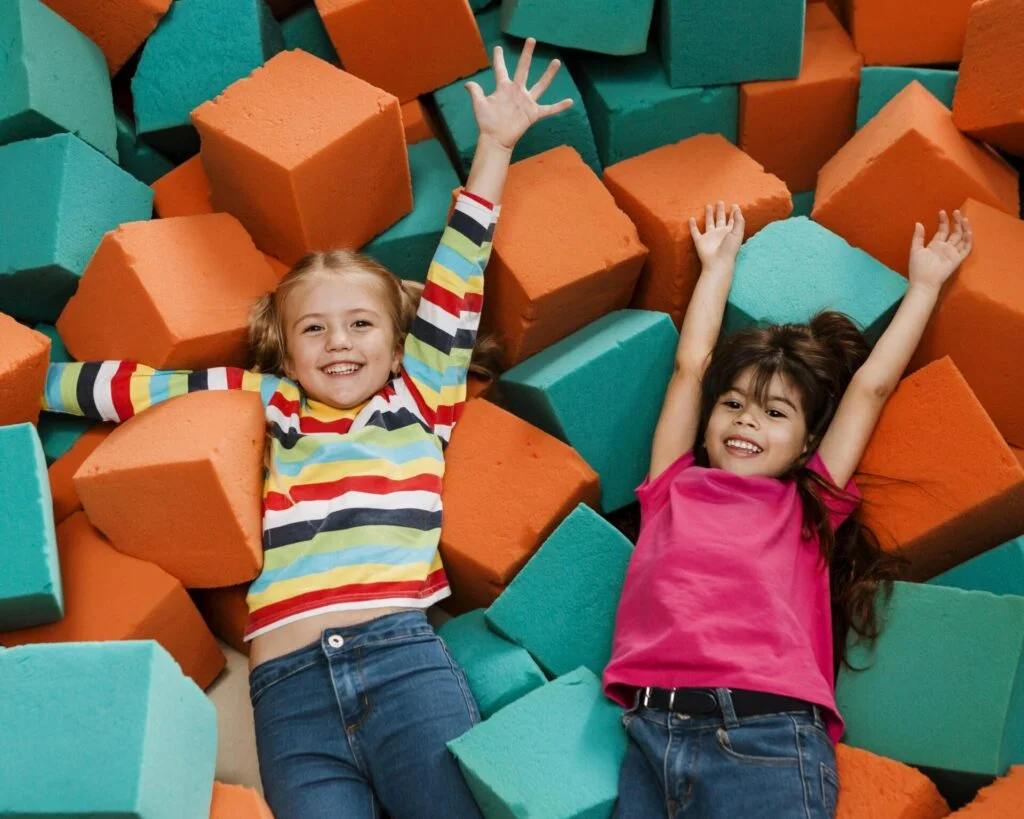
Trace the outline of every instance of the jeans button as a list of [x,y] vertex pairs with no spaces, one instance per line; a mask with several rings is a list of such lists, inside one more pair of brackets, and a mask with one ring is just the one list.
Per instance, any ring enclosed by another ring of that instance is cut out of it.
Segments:
[[344,639],[341,635],[333,634],[328,637],[328,643],[331,647],[336,648],[340,648],[344,643]]

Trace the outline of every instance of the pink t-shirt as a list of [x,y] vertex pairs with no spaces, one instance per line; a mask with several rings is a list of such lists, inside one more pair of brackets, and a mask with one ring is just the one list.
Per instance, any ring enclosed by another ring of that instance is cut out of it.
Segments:
[[[802,506],[795,482],[760,476],[739,476],[724,470],[695,466],[692,450],[679,458],[653,481],[647,479],[636,489],[641,508],[641,532],[629,565],[617,614],[612,657],[602,676],[605,695],[628,707],[631,687],[727,687],[753,690],[799,698],[822,706],[829,735],[837,743],[843,732],[843,721],[835,706],[829,577],[828,568],[820,561],[818,540],[801,538]],[[857,504],[822,492],[833,527],[839,527]],[[807,466],[831,481],[823,461],[816,452]],[[859,496],[852,479],[844,490]]]

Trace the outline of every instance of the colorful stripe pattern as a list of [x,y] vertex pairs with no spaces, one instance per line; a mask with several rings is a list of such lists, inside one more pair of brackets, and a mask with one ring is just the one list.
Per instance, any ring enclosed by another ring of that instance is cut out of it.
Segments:
[[483,271],[488,261],[498,208],[463,192],[458,199],[431,265],[413,328],[407,336],[401,374],[359,407],[342,410],[311,400],[291,380],[230,367],[193,371],[160,371],[127,361],[51,364],[42,400],[42,408],[120,422],[170,398],[202,390],[245,390],[261,394],[265,408],[272,451],[263,496],[264,569],[249,588],[247,640],[295,620],[335,610],[364,609],[398,605],[425,608],[451,594],[437,548],[441,529],[441,494],[445,449],[465,403],[467,370],[479,324],[483,290]]

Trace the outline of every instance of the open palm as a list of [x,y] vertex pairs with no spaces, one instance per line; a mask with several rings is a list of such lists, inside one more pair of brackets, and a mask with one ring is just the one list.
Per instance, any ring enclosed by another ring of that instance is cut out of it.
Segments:
[[690,230],[698,256],[705,267],[717,264],[733,264],[738,253],[743,239],[745,224],[745,220],[738,205],[732,205],[727,218],[724,202],[719,201],[713,209],[709,203],[705,209],[705,230],[701,234],[695,218],[690,217],[689,224]]
[[973,232],[969,220],[961,215],[960,210],[955,210],[953,214],[954,226],[951,234],[948,216],[944,210],[939,212],[939,227],[931,242],[925,247],[925,227],[920,223],[916,223],[909,262],[908,275],[910,282],[939,287],[948,279],[970,253],[973,245]]
[[495,47],[493,65],[497,86],[492,94],[486,96],[478,83],[471,81],[464,84],[470,94],[481,138],[488,138],[509,150],[513,149],[518,141],[530,126],[537,121],[564,111],[574,103],[570,98],[553,104],[539,104],[540,97],[547,90],[561,65],[558,59],[553,60],[533,87],[528,89],[526,85],[536,41],[530,37],[525,44],[513,77],[509,77],[501,45]]

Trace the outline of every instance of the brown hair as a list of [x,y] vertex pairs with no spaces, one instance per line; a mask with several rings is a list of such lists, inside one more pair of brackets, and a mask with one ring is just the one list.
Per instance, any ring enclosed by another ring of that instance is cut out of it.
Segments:
[[[283,376],[287,352],[283,321],[283,306],[289,292],[298,284],[316,275],[341,275],[358,272],[374,275],[381,283],[384,291],[388,316],[394,328],[396,344],[401,345],[412,326],[424,288],[423,284],[399,278],[381,264],[365,254],[344,249],[325,252],[313,252],[300,259],[281,280],[276,289],[257,300],[250,312],[248,332],[251,369]],[[476,338],[469,371],[486,379],[494,379],[499,371],[498,364],[503,349],[495,338],[481,334]]]
[[745,329],[726,336],[716,345],[703,377],[699,425],[694,450],[696,464],[709,466],[704,440],[710,415],[720,397],[730,389],[741,372],[752,368],[752,392],[759,404],[766,405],[770,383],[776,374],[785,378],[800,395],[808,430],[807,450],[781,478],[795,480],[803,505],[803,537],[817,536],[822,560],[829,566],[835,673],[847,659],[847,638],[851,628],[860,639],[873,643],[881,632],[874,601],[880,591],[888,601],[894,579],[898,578],[906,560],[882,549],[875,534],[863,523],[861,504],[837,530],[833,531],[821,491],[845,500],[856,499],[806,467],[834,416],[846,387],[871,350],[866,340],[849,316],[829,310],[815,316],[808,324],[787,324]]

